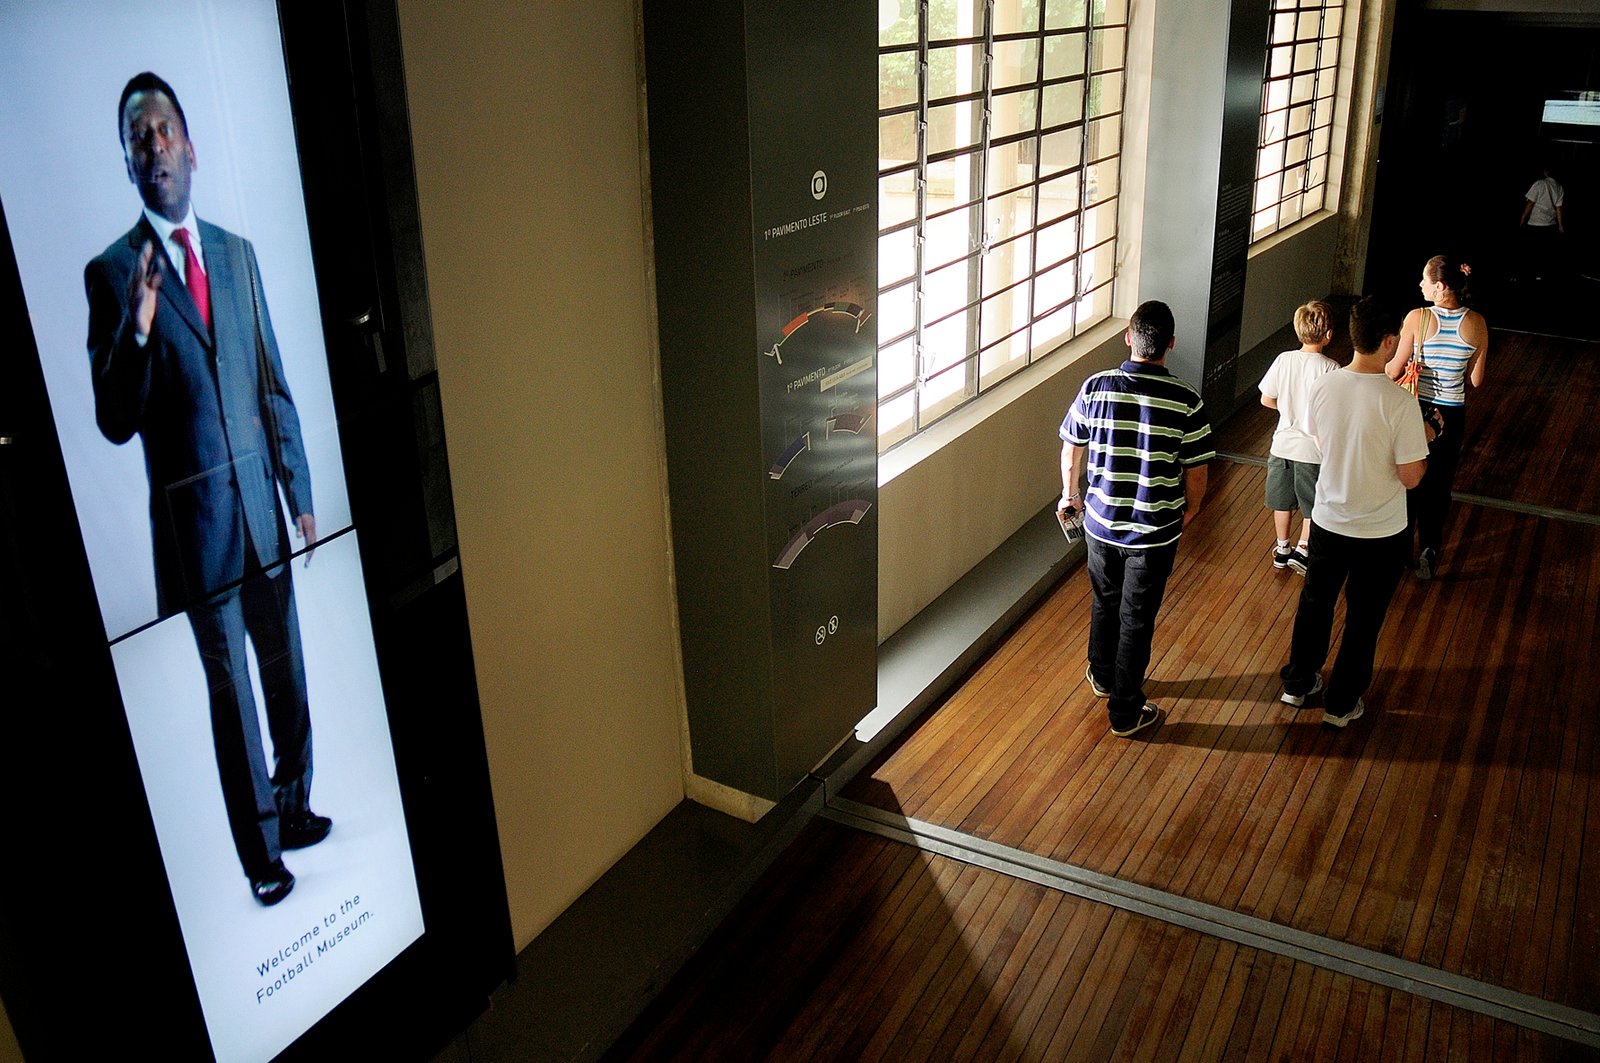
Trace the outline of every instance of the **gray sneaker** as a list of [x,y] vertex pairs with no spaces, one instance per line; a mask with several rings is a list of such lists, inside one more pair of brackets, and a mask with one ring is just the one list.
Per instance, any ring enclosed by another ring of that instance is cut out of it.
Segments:
[[1333,715],[1324,709],[1322,723],[1342,729],[1352,722],[1360,718],[1364,712],[1364,702],[1359,698],[1351,711],[1345,715],[1341,716]]
[[1280,698],[1281,702],[1296,708],[1304,707],[1307,700],[1320,692],[1324,689],[1324,680],[1319,672],[1315,675],[1313,685],[1305,694],[1295,695],[1288,693],[1285,689]]
[[1140,731],[1158,724],[1162,717],[1161,711],[1152,703],[1147,702],[1139,712],[1138,716],[1132,724],[1122,730],[1112,726],[1111,733],[1118,737],[1130,737]]
[[1094,677],[1091,665],[1086,666],[1085,677],[1090,685],[1092,693],[1098,698],[1105,698],[1109,697],[1109,692],[1098,684]]

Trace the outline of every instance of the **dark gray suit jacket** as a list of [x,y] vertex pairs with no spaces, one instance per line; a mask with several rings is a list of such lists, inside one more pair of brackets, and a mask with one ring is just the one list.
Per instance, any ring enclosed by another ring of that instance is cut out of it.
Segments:
[[[292,516],[312,513],[311,483],[297,413],[286,382],[262,291],[256,257],[249,242],[204,221],[198,222],[211,299],[212,328],[208,330],[146,217],[88,264],[84,273],[90,311],[88,339],[98,426],[109,441],[122,444],[136,434],[142,439],[150,490],[149,508],[160,614],[175,613],[244,577],[244,531],[246,526],[263,565],[286,557],[289,546],[278,501],[279,486]],[[144,243],[151,242],[165,275],[148,344],[138,346],[128,309],[128,283]]]

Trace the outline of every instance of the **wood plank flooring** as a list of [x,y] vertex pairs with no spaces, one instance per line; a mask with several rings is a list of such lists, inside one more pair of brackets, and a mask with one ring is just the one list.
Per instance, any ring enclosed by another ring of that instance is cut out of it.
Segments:
[[[1089,597],[1086,573],[1077,568],[946,698],[842,795],[897,815],[1584,1012],[1600,1012],[1600,525],[1476,504],[1455,506],[1437,580],[1403,580],[1387,619],[1365,718],[1340,732],[1277,700],[1301,579],[1267,563],[1270,527],[1260,466],[1218,462],[1205,510],[1184,537],[1157,631],[1148,693],[1168,714],[1162,726],[1133,740],[1117,740],[1083,676]],[[1516,1025],[820,821],[810,828],[611,1055],[610,1059],[1403,1060],[1598,1059],[1598,1052]],[[1490,386],[1472,397],[1458,490],[1558,510],[1600,514],[1600,466],[1581,443],[1600,377],[1595,347],[1496,333]],[[1271,415],[1247,410],[1219,433],[1230,450],[1265,454]]]
[[1569,1043],[1438,1002],[1119,910],[818,820],[811,825],[660,999],[606,1057],[614,1061],[800,1060],[929,1061],[1121,1060],[1134,1061],[1561,1060],[1585,1057]]
[[1320,713],[1281,705],[1276,670],[1285,659],[1300,579],[1266,563],[1271,523],[1261,504],[1263,469],[1223,463],[1214,475],[1215,493],[1185,538],[1159,626],[1149,692],[1169,718],[1146,742],[1108,739],[1105,712],[1082,676],[1089,587],[1082,571],[1071,575],[963,685],[845,796],[1018,849],[1582,1009],[1600,1011],[1600,935],[1588,912],[1600,905],[1600,816],[1592,816],[1600,679],[1593,658],[1600,579],[1600,528],[1464,505],[1446,543],[1451,567],[1432,583],[1405,580],[1390,611],[1365,719],[1342,732],[1320,726]]

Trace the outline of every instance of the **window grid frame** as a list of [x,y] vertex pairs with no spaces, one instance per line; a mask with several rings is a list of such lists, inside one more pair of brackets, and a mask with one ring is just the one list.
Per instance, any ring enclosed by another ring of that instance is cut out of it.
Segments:
[[[1323,198],[1316,210],[1334,209],[1328,201],[1333,153],[1331,134],[1325,151],[1315,152],[1318,131],[1331,128],[1338,105],[1337,79],[1342,39],[1350,7],[1349,0],[1277,0],[1268,12],[1268,37],[1264,66],[1254,173],[1251,186],[1250,245],[1265,240],[1305,219],[1310,213],[1303,208],[1306,196],[1321,188]],[[1278,18],[1292,15],[1296,29],[1286,41],[1273,39]],[[1289,70],[1276,76],[1272,73],[1274,49],[1290,48]],[[1311,94],[1303,103],[1294,101],[1294,82],[1305,75],[1312,78]],[[1298,29],[1305,14],[1316,13],[1316,37],[1301,37]],[[1274,178],[1279,182],[1276,196],[1266,203],[1258,199],[1262,182]],[[1291,132],[1292,112],[1305,107],[1309,115],[1304,131]],[[1280,137],[1268,140],[1269,118],[1282,113],[1284,128]],[[1287,160],[1288,146],[1299,138],[1306,144],[1303,157],[1292,163]],[[1305,45],[1315,45],[1310,68],[1300,69],[1296,57]],[[1283,152],[1275,167],[1263,173],[1264,154],[1276,146]],[[1274,84],[1285,85],[1285,102],[1281,108],[1269,107]],[[1284,188],[1284,175],[1297,168],[1301,172],[1297,187],[1291,190]],[[1339,33],[1326,34],[1330,10],[1339,12]],[[1300,206],[1293,218],[1283,218],[1284,203],[1298,199]],[[1319,181],[1309,179],[1317,160],[1324,162]],[[1258,227],[1260,217],[1267,211],[1273,212],[1270,225]],[[1325,52],[1331,47],[1331,61],[1325,61]]]
[[[1116,205],[1120,200],[1121,161],[1116,166],[1114,188],[1090,194],[1089,169],[1122,156],[1120,128],[1126,102],[1128,14],[1125,6],[1089,0],[1082,25],[1049,28],[1050,7],[1073,0],[1040,0],[1036,25],[1031,29],[995,33],[995,0],[984,0],[981,35],[930,39],[930,0],[917,0],[917,42],[879,46],[879,57],[910,53],[916,56],[917,101],[879,109],[880,130],[885,119],[915,113],[916,159],[889,166],[878,169],[880,196],[885,180],[911,174],[916,204],[908,217],[878,231],[880,240],[913,230],[911,275],[898,277],[878,290],[879,299],[912,285],[910,328],[878,342],[879,352],[911,341],[911,380],[878,396],[879,408],[911,395],[909,426],[896,432],[887,450],[906,441],[996,384],[1037,363],[1107,315],[1071,321],[1067,333],[1053,338],[1047,350],[1035,350],[1032,331],[1040,322],[1076,304],[1095,305],[1092,296],[1115,283],[1115,273],[1083,289],[1085,257],[1117,241]],[[1046,226],[1076,218],[1070,252],[1041,266],[1039,242],[1039,191],[1045,184],[1077,174],[1076,198],[1070,208],[1048,219]],[[981,88],[932,98],[930,53],[936,48],[981,45]],[[982,104],[977,141],[930,153],[930,112],[935,107]],[[971,189],[968,201],[929,209],[929,167],[966,158]],[[928,224],[968,210],[968,251],[946,262],[928,263]],[[1031,146],[1032,172],[1021,183],[1002,189],[989,190],[991,153],[996,149],[1025,144]],[[995,45],[1035,42],[1033,79],[995,87]],[[939,365],[923,342],[926,331],[966,314],[964,354]],[[967,261],[965,299],[931,311],[925,288],[929,276]],[[1029,188],[1027,220],[991,242],[988,233],[990,204]],[[986,291],[986,261],[995,249],[1026,241],[1026,264],[992,291]],[[1027,300],[1021,323],[1005,322],[985,341],[985,305],[1025,286]],[[1020,97],[1032,92],[1031,118],[1021,129],[994,137],[995,98]],[[1068,263],[1075,263],[1071,295],[1041,312],[1035,286],[1041,275]],[[1076,162],[1043,176],[1045,138],[1076,129],[1078,142]],[[1078,84],[1077,118],[1045,127],[1046,89]],[[1076,71],[1045,78],[1048,44],[1058,40],[1081,46],[1081,62]],[[986,353],[1014,342],[1019,333],[1028,335],[1026,354],[1009,360],[986,386],[983,365]],[[1083,220],[1090,210],[1108,205],[1114,222],[1109,237],[1086,243]],[[1114,150],[1091,157],[1096,124],[1114,119],[1120,127]],[[925,401],[924,386],[954,371],[964,374],[960,388],[952,395]],[[1118,98],[1091,106],[1092,87],[1108,75],[1116,78]],[[1105,61],[1104,40],[1114,32],[1122,45],[1112,64]],[[1107,6],[1114,8],[1118,21],[1108,19]]]

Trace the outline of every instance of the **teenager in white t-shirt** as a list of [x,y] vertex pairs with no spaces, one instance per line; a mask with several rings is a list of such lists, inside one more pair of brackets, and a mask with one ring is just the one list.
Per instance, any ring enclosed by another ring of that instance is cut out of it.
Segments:
[[1540,179],[1533,182],[1525,195],[1520,222],[1522,238],[1522,274],[1539,281],[1551,275],[1558,264],[1561,238],[1564,234],[1564,188],[1544,167]]
[[[1303,345],[1297,350],[1285,351],[1276,358],[1259,384],[1262,405],[1279,413],[1278,423],[1271,441],[1264,504],[1274,511],[1275,544],[1272,553],[1272,567],[1305,573],[1315,491],[1321,456],[1315,441],[1306,429],[1306,412],[1311,382],[1340,366],[1321,352],[1332,339],[1330,305],[1321,301],[1311,301],[1298,308],[1294,317],[1295,332]],[[1297,507],[1302,515],[1298,544],[1291,549],[1289,536],[1293,513]]]
[[1543,169],[1541,179],[1534,181],[1525,195],[1525,203],[1522,213],[1521,224],[1535,228],[1554,228],[1564,233],[1564,187],[1550,175],[1548,169]]
[[1427,440],[1418,401],[1388,378],[1383,367],[1395,351],[1400,325],[1398,316],[1369,296],[1351,308],[1350,331],[1355,353],[1349,366],[1319,378],[1311,387],[1307,414],[1308,430],[1317,439],[1322,456],[1316,491],[1306,580],[1296,613],[1289,661],[1281,671],[1284,703],[1299,707],[1325,686],[1320,672],[1328,653],[1336,604],[1342,590],[1347,607],[1342,645],[1326,685],[1322,722],[1341,728],[1364,714],[1362,696],[1370,683],[1377,642],[1392,594],[1409,559],[1405,491],[1419,483],[1426,468]]

